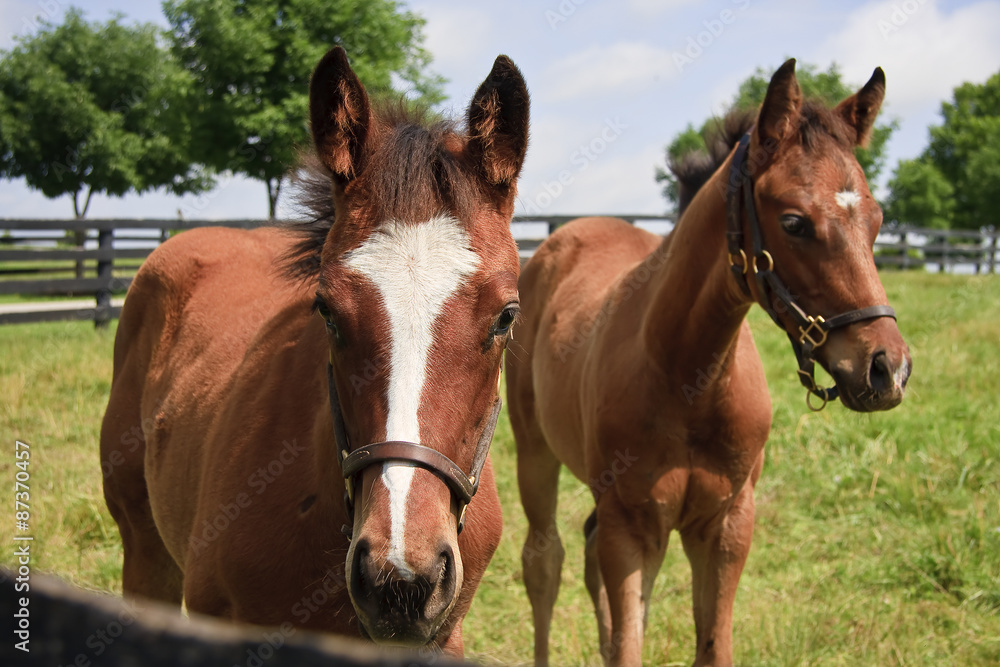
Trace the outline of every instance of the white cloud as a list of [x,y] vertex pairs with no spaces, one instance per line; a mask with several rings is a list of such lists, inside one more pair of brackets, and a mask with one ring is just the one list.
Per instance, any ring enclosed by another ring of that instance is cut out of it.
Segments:
[[696,0],[628,0],[629,9],[635,13],[647,18],[654,17],[660,14],[675,10],[687,5],[694,4]]
[[558,101],[580,98],[592,95],[603,97],[615,92],[629,92],[663,81],[678,73],[670,51],[639,42],[621,42],[605,47],[593,47],[572,54],[556,62],[548,68],[546,74],[547,84],[543,90],[549,99]]
[[541,215],[568,214],[591,214],[606,212],[661,214],[667,206],[654,179],[655,165],[662,162],[662,147],[653,143],[638,147],[619,144],[616,140],[603,145],[598,141],[593,144],[577,141],[571,145],[578,146],[568,155],[563,154],[565,163],[556,168],[526,170],[519,185],[517,212]]
[[0,3],[0,33],[0,49],[9,49],[15,46],[15,37],[24,37],[37,32],[41,22],[47,20],[55,23],[60,16],[53,12],[60,9],[59,0],[53,0],[48,4],[42,4],[28,0],[9,0]]
[[662,147],[651,145],[634,154],[617,155],[594,163],[593,167],[580,174],[573,186],[572,192],[568,192],[564,200],[559,203],[559,208],[568,213],[610,211],[608,212],[662,214],[668,206],[661,193],[661,187],[654,179],[655,164],[662,161]]
[[980,2],[945,13],[936,0],[881,0],[865,5],[849,15],[842,29],[826,39],[819,52],[842,64],[845,80],[863,82],[877,65],[885,69],[887,80],[887,100],[891,113],[903,115],[924,110],[930,105],[936,108],[941,100],[949,99],[954,87],[965,81],[983,81],[1000,67],[1000,1]]
[[436,71],[444,72],[451,79],[455,70],[462,70],[473,64],[482,69],[482,56],[483,46],[490,34],[490,16],[486,11],[467,5],[458,6],[429,3],[419,5],[415,8],[426,20],[424,31],[425,40],[424,45],[434,58],[433,66]]

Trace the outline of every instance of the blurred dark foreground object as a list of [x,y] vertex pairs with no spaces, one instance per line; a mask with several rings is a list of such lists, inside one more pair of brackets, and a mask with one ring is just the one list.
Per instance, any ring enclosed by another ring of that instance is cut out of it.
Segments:
[[[304,632],[287,624],[278,628],[240,626],[208,617],[184,617],[173,608],[155,606],[139,610],[127,601],[78,589],[54,577],[31,573],[28,591],[18,590],[17,574],[0,567],[0,615],[9,629],[0,642],[0,665],[7,667],[202,667],[431,667],[468,667],[470,663],[461,663],[430,650],[390,652],[356,640]],[[21,644],[25,636],[16,632],[27,624],[27,644]],[[29,652],[18,649],[18,645],[29,647]],[[29,601],[22,607],[22,597]]]

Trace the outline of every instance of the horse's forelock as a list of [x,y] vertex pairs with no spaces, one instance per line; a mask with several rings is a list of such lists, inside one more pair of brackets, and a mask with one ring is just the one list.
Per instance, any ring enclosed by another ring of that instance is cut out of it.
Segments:
[[[462,151],[466,139],[454,121],[431,117],[427,110],[400,102],[380,105],[375,112],[378,131],[372,134],[364,156],[364,168],[355,186],[367,214],[365,222],[375,225],[388,220],[418,223],[441,213],[451,213],[461,220],[471,220],[478,195],[478,183],[474,174],[462,167]],[[299,237],[291,250],[282,258],[283,272],[293,279],[312,280],[319,274],[321,252],[336,218],[336,213],[330,174],[313,153],[302,156],[294,178],[296,209],[302,220],[291,224],[290,229]]]

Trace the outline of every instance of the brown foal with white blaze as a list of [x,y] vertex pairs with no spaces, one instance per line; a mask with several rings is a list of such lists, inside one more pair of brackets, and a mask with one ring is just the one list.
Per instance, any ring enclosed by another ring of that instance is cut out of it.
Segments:
[[[867,140],[884,95],[884,75],[879,68],[861,90],[832,109],[802,99],[791,59],[774,74],[753,128],[695,196],[673,231],[664,240],[613,218],[592,218],[572,222],[553,233],[524,268],[520,284],[523,320],[515,335],[525,353],[507,356],[509,409],[517,444],[520,493],[529,524],[523,555],[524,577],[534,615],[536,664],[547,665],[549,631],[564,553],[556,532],[557,479],[562,464],[591,485],[597,508],[587,523],[586,582],[597,612],[602,655],[612,665],[639,665],[651,590],[673,529],[678,531],[691,566],[697,647],[694,665],[732,665],[732,609],[738,581],[750,548],[754,517],[753,488],[761,472],[772,407],[763,371],[745,316],[754,303],[760,303],[789,335],[800,361],[802,379],[815,401],[832,400],[838,392],[847,407],[861,411],[892,409],[902,400],[911,360],[876,271],[871,249],[883,218],[852,151]],[[813,359],[833,374],[837,387],[822,390],[812,377]]]
[[295,627],[366,637],[384,645],[435,646],[456,657],[463,654],[462,621],[500,537],[502,518],[488,450],[499,409],[498,382],[502,355],[517,308],[518,253],[509,228],[528,132],[528,93],[517,67],[501,55],[468,106],[466,132],[447,120],[429,121],[410,109],[375,109],[339,47],[321,59],[310,81],[310,114],[317,161],[306,178],[315,220],[301,229],[204,229],[181,233],[154,252],[139,270],[124,305],[115,346],[113,383],[101,438],[106,500],[122,534],[124,593],[187,606],[190,610],[263,625]]

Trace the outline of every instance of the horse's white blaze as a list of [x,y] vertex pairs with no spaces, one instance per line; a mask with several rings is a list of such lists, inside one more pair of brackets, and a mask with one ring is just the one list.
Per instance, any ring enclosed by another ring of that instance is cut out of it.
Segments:
[[861,202],[861,196],[856,191],[850,190],[845,190],[835,194],[836,203],[842,208],[849,210]]
[[409,581],[414,580],[414,573],[405,559],[405,547],[404,536],[406,512],[406,501],[415,470],[415,466],[404,462],[383,464],[382,480],[390,496],[390,520],[391,524],[390,547],[386,559],[395,567],[402,578]]
[[[478,255],[471,249],[469,237],[457,219],[441,215],[418,225],[389,221],[376,230],[363,244],[345,257],[345,265],[369,279],[378,289],[389,319],[390,343],[386,440],[421,441],[418,413],[429,351],[434,341],[434,323],[448,298],[456,292],[463,280],[475,272],[479,264]],[[404,542],[407,498],[415,470],[410,463],[385,463],[381,479],[389,492],[391,531],[388,559],[405,576],[412,573],[405,558]]]

